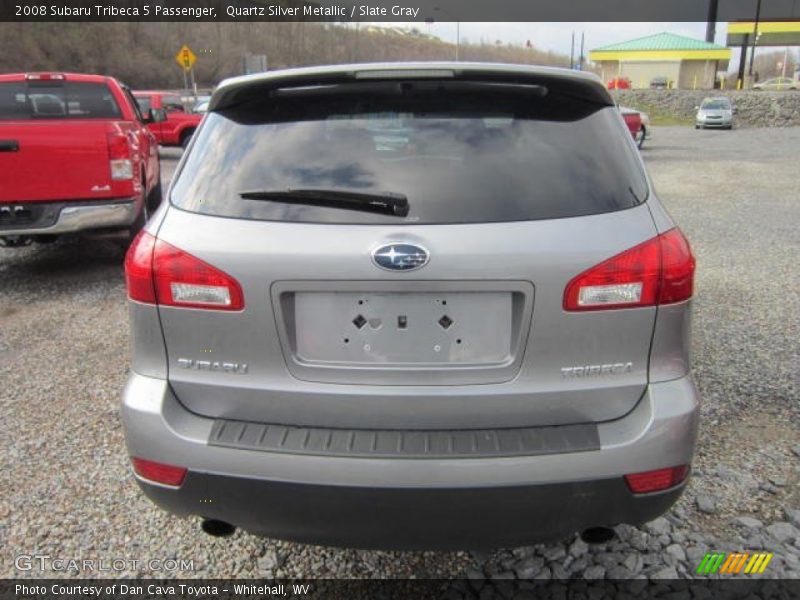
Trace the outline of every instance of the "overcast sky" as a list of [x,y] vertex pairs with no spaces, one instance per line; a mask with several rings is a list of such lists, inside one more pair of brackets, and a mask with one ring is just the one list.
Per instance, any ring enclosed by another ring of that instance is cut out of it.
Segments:
[[[539,49],[555,51],[569,55],[570,49],[571,34],[574,30],[579,41],[581,31],[585,33],[586,50],[606,45],[665,31],[700,39],[705,39],[706,24],[681,22],[673,23],[613,23],[599,22],[577,23],[483,23],[464,22],[460,24],[461,40],[467,39],[472,42],[479,42],[482,38],[487,42],[499,40],[516,44],[524,44],[528,39]],[[456,24],[451,22],[436,22],[420,26],[424,31],[455,43],[456,31]],[[719,23],[717,27],[717,42],[724,45],[725,39],[725,23]]]
[[[585,34],[585,52],[603,46],[666,31],[702,40],[705,40],[706,22],[640,22],[628,23],[606,22],[571,23],[488,23],[464,22],[460,25],[460,38],[477,44],[482,39],[489,44],[497,40],[523,45],[529,40],[538,49],[555,51],[569,56],[572,31],[576,33],[576,58],[579,48],[581,31]],[[435,22],[430,24],[414,25],[426,32],[453,43],[456,39],[456,22]],[[715,42],[724,46],[726,41],[727,23],[721,22],[717,24]],[[735,70],[738,64],[739,54],[738,49],[733,49],[729,71]],[[784,50],[782,48],[770,48],[766,51]],[[397,23],[402,26],[412,26],[408,23]]]

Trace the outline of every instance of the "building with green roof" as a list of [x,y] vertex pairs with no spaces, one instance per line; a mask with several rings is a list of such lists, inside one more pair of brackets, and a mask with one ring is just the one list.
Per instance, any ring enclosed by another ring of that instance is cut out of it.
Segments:
[[589,59],[600,67],[601,75],[605,81],[618,77],[629,79],[633,88],[648,88],[654,79],[665,78],[670,82],[670,87],[685,89],[710,89],[714,87],[718,71],[726,70],[731,56],[730,48],[683,36],[666,32],[655,34],[594,49],[589,52]]

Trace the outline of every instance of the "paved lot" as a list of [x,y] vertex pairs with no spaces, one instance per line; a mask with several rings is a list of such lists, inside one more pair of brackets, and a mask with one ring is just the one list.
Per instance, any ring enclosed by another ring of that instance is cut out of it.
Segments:
[[[762,547],[775,552],[771,574],[800,576],[798,525],[800,502],[800,398],[798,391],[800,288],[800,181],[797,176],[800,129],[709,131],[674,127],[657,129],[643,153],[660,196],[689,237],[699,261],[693,346],[696,379],[704,400],[701,438],[691,487],[669,516],[641,529],[621,527],[618,541],[588,550],[578,542],[482,553],[399,553],[328,549],[263,540],[241,532],[224,541],[202,535],[196,521],[169,518],[141,496],[130,475],[116,404],[128,370],[128,329],[120,250],[115,243],[75,240],[11,250],[0,248],[0,506],[0,577],[20,576],[13,566],[15,555],[39,553],[62,558],[161,560],[171,558],[193,560],[194,572],[138,571],[155,576],[439,576],[516,574],[520,576],[627,576],[672,577],[692,572],[706,549],[727,551]],[[172,173],[177,154],[171,150],[164,161],[166,178]],[[752,516],[761,523],[744,520],[734,527],[728,521],[737,516]],[[794,526],[774,523],[794,520]]]

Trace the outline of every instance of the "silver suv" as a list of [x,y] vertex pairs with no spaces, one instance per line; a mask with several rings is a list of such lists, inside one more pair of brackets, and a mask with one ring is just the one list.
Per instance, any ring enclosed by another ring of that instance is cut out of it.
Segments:
[[272,537],[324,544],[384,548],[471,548],[527,544],[590,528],[648,521],[668,509],[685,487],[696,435],[698,399],[690,374],[688,350],[694,260],[687,242],[657,199],[632,139],[609,94],[597,76],[558,69],[462,63],[353,65],[280,71],[227,80],[214,93],[206,116],[177,170],[168,198],[132,246],[125,263],[132,329],[132,372],[123,396],[122,415],[133,468],[141,488],[156,504],[176,514],[202,516],[205,530],[220,534],[239,527]]

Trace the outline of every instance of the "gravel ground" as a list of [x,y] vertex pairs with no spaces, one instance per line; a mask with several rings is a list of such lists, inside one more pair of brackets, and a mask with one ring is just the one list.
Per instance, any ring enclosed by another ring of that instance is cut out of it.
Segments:
[[[17,554],[45,554],[53,557],[128,561],[123,572],[84,572],[85,576],[117,575],[233,577],[469,577],[471,582],[452,589],[452,596],[487,597],[515,578],[670,578],[690,576],[706,551],[768,550],[775,553],[766,575],[800,578],[800,449],[798,380],[800,312],[797,153],[800,143],[800,129],[752,129],[727,132],[658,127],[643,153],[661,198],[691,240],[698,262],[693,348],[696,380],[703,398],[703,420],[694,474],[686,493],[670,513],[643,527],[620,526],[612,543],[588,547],[575,537],[559,543],[481,553],[385,552],[332,549],[266,540],[240,532],[222,541],[200,533],[197,521],[167,517],[142,496],[129,473],[118,410],[119,394],[126,378],[128,329],[119,245],[109,241],[64,240],[52,245],[0,251],[0,474],[0,577],[37,576],[39,571],[19,572],[13,563]],[[130,565],[130,560],[193,560],[193,570],[164,570],[164,565]],[[165,154],[165,178],[174,170],[176,153]]]

